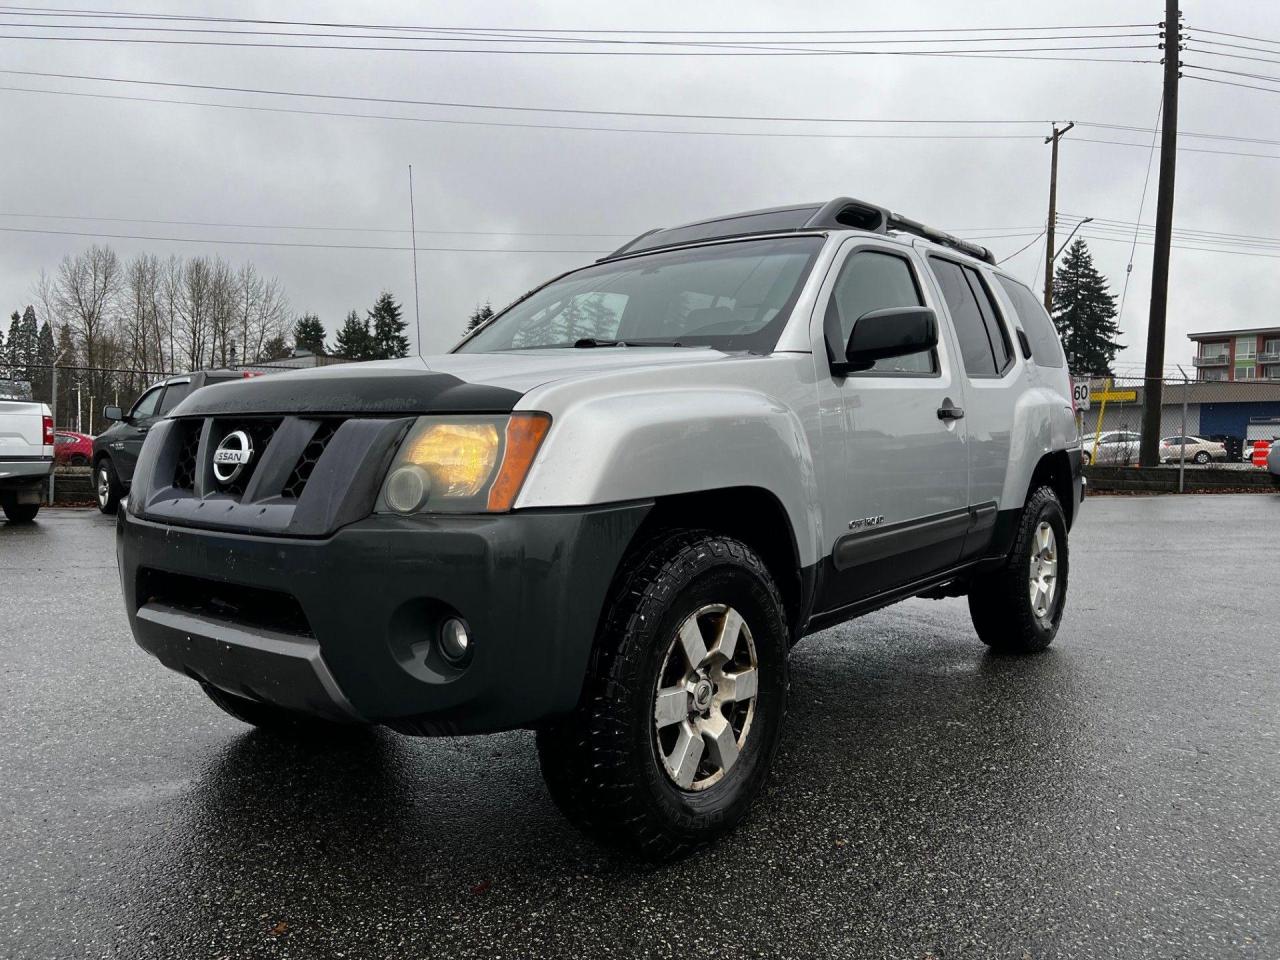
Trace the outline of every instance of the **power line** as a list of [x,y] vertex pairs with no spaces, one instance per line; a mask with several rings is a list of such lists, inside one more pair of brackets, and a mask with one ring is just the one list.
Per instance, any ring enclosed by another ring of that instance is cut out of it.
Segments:
[[[763,138],[860,140],[1020,140],[1027,141],[1039,139],[1037,134],[892,134],[870,133],[849,134],[816,132],[744,131],[593,126],[475,120],[331,111],[147,97],[0,85],[2,91],[132,102],[180,105],[261,112],[468,126],[620,133]],[[1280,160],[1280,154],[1261,154],[1180,147],[1179,152],[1186,152]],[[1075,138],[1074,142],[1145,148],[1145,144],[1101,139]],[[990,121],[996,123],[1025,121]]]
[[[1187,64],[1187,65],[1199,70],[1258,80],[1275,83],[1280,83],[1280,76],[1266,75],[1232,70],[1224,68],[1218,68],[1201,65]],[[1274,62],[1280,63],[1280,59]]]
[[641,118],[775,122],[923,124],[1044,124],[1046,120],[982,120],[972,119],[954,120],[938,119],[916,120],[864,118],[729,114],[615,110],[534,106],[339,94],[328,94],[305,91],[168,81],[147,80],[107,76],[8,69],[0,68],[0,73],[4,74],[109,83],[311,99],[497,111],[568,114],[587,116],[615,116]]
[[224,103],[47,89],[0,85],[0,90],[28,93],[133,102],[182,105],[261,112],[452,125],[506,128],[622,133],[636,133],[687,136],[716,136],[756,138],[847,139],[918,139],[1035,140],[1036,135],[886,134],[850,134],[815,132],[743,131],[594,126],[405,116]]
[[[1192,228],[1175,228],[1175,233],[1204,235],[1213,237],[1238,238],[1280,242],[1280,237],[1241,234],[1234,232],[1205,230]],[[1154,230],[1154,225],[1145,223],[1138,224],[1134,221],[1121,220],[1095,217],[1094,221],[1095,225],[1112,225],[1125,228],[1137,225],[1145,231]],[[1083,219],[1079,216],[1064,213],[1059,216],[1068,222]]]
[[1033,239],[1013,253],[997,261],[997,265],[1002,264],[1015,257],[1029,248],[1037,242],[1047,232],[1047,228],[1036,235]]
[[[235,37],[258,36],[311,39],[348,39],[418,41],[468,43],[555,44],[661,46],[786,51],[801,44],[832,46],[910,44],[914,45],[931,44],[1035,42],[1156,38],[1152,31],[1120,33],[1094,34],[1069,33],[1051,36],[1015,35],[920,38],[884,37],[872,39],[788,40],[775,39],[764,42],[733,40],[660,40],[562,36],[549,36],[546,32],[515,34],[499,31],[435,31],[416,37],[402,34],[344,33],[328,31],[234,30],[207,27],[127,26],[103,24],[49,24],[9,22],[1,24],[7,29],[48,29],[88,31],[111,31],[214,35]],[[825,52],[817,49],[803,52]]]
[[1225,32],[1213,30],[1205,28],[1196,27],[1195,32],[1228,37],[1236,39],[1242,39],[1265,43],[1274,44],[1280,46],[1280,39],[1271,39]]
[[[1040,125],[1054,121],[1045,119],[924,119],[763,115],[594,109],[567,107],[545,107],[521,105],[319,93],[306,91],[169,81],[144,80],[129,78],[54,72],[6,69],[0,68],[0,74],[106,83],[179,88],[280,97],[285,97],[493,111],[666,119],[713,120],[752,122],[893,125],[992,125]],[[1280,140],[1212,133],[1180,132],[1179,137],[1220,140],[1280,146]],[[1153,128],[1130,125],[1112,124],[1084,120],[1077,124],[1094,128],[1147,134],[1155,132]],[[32,90],[28,92],[63,92]]]
[[45,17],[92,17],[110,19],[133,19],[254,24],[264,25],[397,30],[404,31],[500,31],[508,33],[542,32],[644,35],[830,35],[840,34],[861,35],[895,33],[939,33],[1021,31],[1047,31],[1157,27],[1156,23],[1095,24],[1060,26],[977,27],[841,29],[836,28],[787,30],[664,29],[646,28],[642,29],[530,28],[450,27],[342,22],[277,20],[253,18],[217,17],[164,13],[145,13],[133,11],[101,11],[67,8],[12,5],[4,7],[5,15],[35,15]]
[[32,40],[55,42],[280,49],[420,53],[522,55],[529,56],[692,57],[920,56],[931,57],[967,57],[971,59],[1010,59],[1103,62],[1153,63],[1158,61],[1110,57],[1106,58],[1029,56],[1000,56],[1006,54],[1051,53],[1154,49],[1151,44],[1094,45],[1063,47],[1011,47],[941,51],[868,50],[824,50],[800,48],[777,51],[757,49],[712,51],[656,50],[564,50],[378,46],[344,44],[286,43],[210,40],[195,40],[124,37],[80,37],[37,35],[0,35],[0,40]]
[[[210,227],[234,229],[259,229],[364,233],[383,233],[408,235],[410,231],[403,229],[345,226],[322,226],[287,224],[264,224],[134,218],[100,217],[73,215],[0,212],[0,217],[31,219],[69,220],[91,222],[144,224]],[[635,236],[638,231],[627,233],[558,232],[554,233],[539,232],[454,230],[425,229],[417,232],[421,235],[458,235],[477,236],[629,239]]]
[[[10,233],[68,236],[105,239],[125,239],[164,242],[240,245],[268,247],[281,247],[319,249],[411,252],[412,246],[391,246],[311,243],[226,239],[156,236],[116,233],[38,229],[0,226],[0,231]],[[444,247],[417,247],[420,251],[439,252],[494,253],[536,253],[601,255],[611,251],[598,249],[551,249]]]
[[1136,221],[1134,227],[1133,241],[1126,269],[1119,308],[1117,312],[1117,324],[1122,320],[1127,296],[1127,292],[1132,273],[1139,231],[1156,147],[1159,137],[1158,129],[1163,111],[1163,97],[1159,103],[1153,132]]
[[[1202,82],[1211,83],[1252,90],[1271,93],[1280,93],[1280,89],[1265,87],[1208,77],[1204,77],[1186,73],[1185,78]],[[1189,64],[1186,66],[1192,69],[1203,69]]]

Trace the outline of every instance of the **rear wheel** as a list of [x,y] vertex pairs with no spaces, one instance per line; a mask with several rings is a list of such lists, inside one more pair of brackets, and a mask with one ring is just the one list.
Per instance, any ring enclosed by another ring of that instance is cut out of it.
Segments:
[[200,683],[201,687],[211,700],[225,712],[238,720],[268,732],[293,737],[331,736],[345,736],[368,728],[362,724],[344,724],[305,714],[231,694],[207,683]]
[[97,503],[101,512],[108,515],[116,513],[123,490],[111,460],[104,456],[97,463],[94,474],[94,484]]
[[743,819],[763,783],[777,748],[787,699],[787,625],[778,589],[760,559],[742,542],[703,531],[677,531],[663,535],[638,551],[617,580],[589,669],[582,702],[574,714],[539,730],[537,741],[542,770],[553,800],[573,823],[598,842],[639,859],[662,861],[679,857],[732,828]]
[[972,620],[980,639],[994,650],[1002,653],[1023,654],[1042,651],[1049,646],[1056,634],[1064,610],[1068,581],[1068,546],[1065,516],[1057,497],[1050,487],[1044,486],[1033,491],[1023,511],[1013,548],[1003,566],[976,579],[969,590],[969,604]]
[[35,519],[41,504],[21,504],[5,502],[3,506],[3,512],[10,523],[28,523]]

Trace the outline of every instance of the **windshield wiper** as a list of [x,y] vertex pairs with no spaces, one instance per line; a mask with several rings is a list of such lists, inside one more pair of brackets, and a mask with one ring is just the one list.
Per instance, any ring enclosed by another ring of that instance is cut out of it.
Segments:
[[683,345],[678,341],[648,340],[637,341],[617,340],[608,340],[589,337],[579,339],[573,343],[573,348],[616,347],[679,347]]

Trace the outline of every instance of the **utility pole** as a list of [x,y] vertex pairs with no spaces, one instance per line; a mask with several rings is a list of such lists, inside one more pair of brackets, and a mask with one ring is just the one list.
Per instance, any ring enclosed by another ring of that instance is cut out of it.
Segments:
[[1166,0],[1165,20],[1162,26],[1164,57],[1161,145],[1151,294],[1144,379],[1144,401],[1139,462],[1144,468],[1158,464],[1162,393],[1161,378],[1164,360],[1170,253],[1174,199],[1181,41],[1181,16],[1177,0]]
[[420,323],[417,252],[416,247],[416,222],[413,189],[412,164],[408,168],[409,197],[410,203],[411,239],[415,304],[415,327],[418,355],[422,358],[422,333]]
[[1044,296],[1044,303],[1046,311],[1052,314],[1053,280],[1053,262],[1055,258],[1056,197],[1059,145],[1059,141],[1075,124],[1071,122],[1060,130],[1054,123],[1052,135],[1044,140],[1046,144],[1051,144],[1051,169],[1048,210]]

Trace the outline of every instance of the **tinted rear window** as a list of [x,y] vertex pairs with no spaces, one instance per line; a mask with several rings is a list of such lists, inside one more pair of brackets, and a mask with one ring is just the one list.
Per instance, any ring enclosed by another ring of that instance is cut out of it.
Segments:
[[952,262],[930,257],[930,264],[944,296],[960,346],[964,368],[968,376],[997,376],[997,366],[983,312],[962,267]]
[[1065,365],[1064,354],[1052,321],[1041,303],[1028,288],[1018,282],[1003,276],[998,276],[998,280],[1010,299],[1030,345],[1033,359],[1039,366],[1061,368]]

